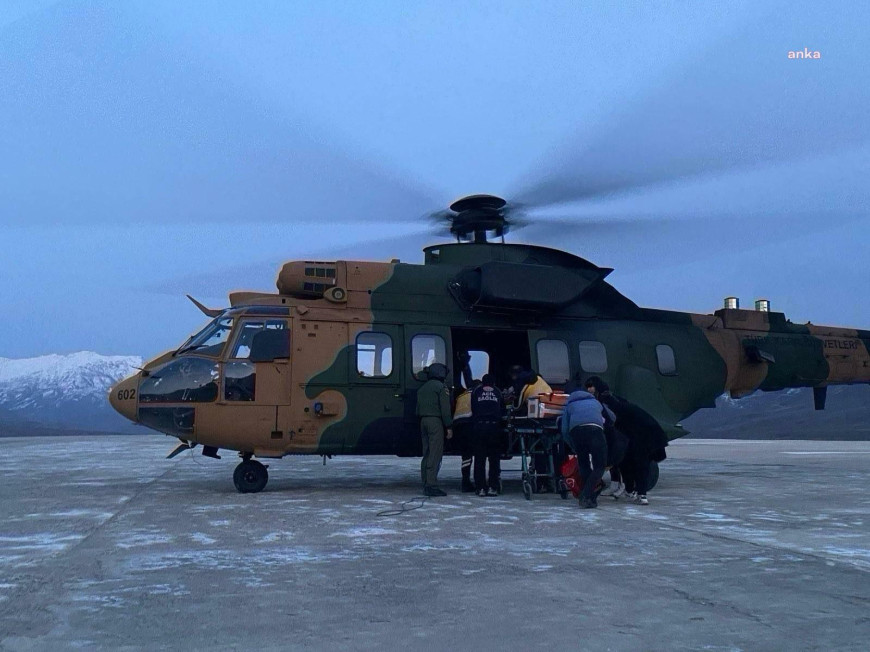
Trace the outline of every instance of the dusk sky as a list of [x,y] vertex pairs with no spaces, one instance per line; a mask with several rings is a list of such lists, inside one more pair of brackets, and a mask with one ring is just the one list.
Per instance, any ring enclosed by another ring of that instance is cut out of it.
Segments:
[[[0,4],[0,303],[0,358],[80,351],[150,356],[181,343],[205,319],[183,296],[187,292],[214,307],[226,305],[228,290],[271,290],[281,262],[312,257],[422,261],[421,247],[439,241],[423,217],[465,194],[484,192],[524,201],[542,225],[550,218],[641,220],[631,232],[531,227],[508,238],[558,246],[615,271],[607,280],[640,305],[698,312],[715,311],[727,295],[739,295],[745,306],[762,296],[794,321],[869,328],[870,176],[870,5],[853,2],[221,2],[144,2],[3,0]],[[790,59],[787,53],[807,48],[821,59]]]

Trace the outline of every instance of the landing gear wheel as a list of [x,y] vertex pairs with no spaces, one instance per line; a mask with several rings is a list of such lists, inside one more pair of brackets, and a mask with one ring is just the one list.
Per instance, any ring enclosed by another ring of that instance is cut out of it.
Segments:
[[235,486],[240,493],[255,493],[259,492],[266,486],[268,479],[267,467],[258,461],[249,459],[241,462],[236,468],[233,475],[233,479]]
[[522,489],[524,496],[527,500],[531,500],[532,493],[533,493],[532,489],[532,485],[530,481],[525,478],[522,483]]
[[564,479],[559,479],[558,484],[558,492],[562,500],[566,500],[568,496],[569,490],[567,484]]
[[659,479],[659,467],[657,461],[650,461],[650,465],[648,475],[648,485],[647,489],[652,490],[656,485]]

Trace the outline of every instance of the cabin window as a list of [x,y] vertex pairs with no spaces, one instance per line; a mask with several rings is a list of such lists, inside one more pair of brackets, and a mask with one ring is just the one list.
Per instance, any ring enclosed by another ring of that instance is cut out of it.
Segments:
[[594,341],[581,341],[579,344],[579,351],[581,367],[584,372],[595,373],[602,373],[606,372],[608,367],[606,349],[602,342]]
[[662,344],[656,346],[656,353],[659,372],[663,375],[677,375],[675,356],[674,351],[671,346]]
[[230,358],[235,359],[249,359],[254,362],[262,362],[289,357],[289,333],[286,320],[276,319],[266,319],[264,320],[246,320],[242,322],[231,353]]
[[563,340],[549,339],[543,339],[538,341],[536,346],[538,362],[538,374],[551,384],[564,384],[570,379],[570,368],[567,344]]
[[447,365],[446,350],[446,345],[444,340],[441,336],[434,334],[418,334],[413,337],[411,341],[412,371],[415,376],[426,367],[437,362]]
[[391,375],[393,366],[392,359],[393,342],[389,334],[377,332],[361,332],[356,339],[357,363],[357,373],[360,377],[385,378]]

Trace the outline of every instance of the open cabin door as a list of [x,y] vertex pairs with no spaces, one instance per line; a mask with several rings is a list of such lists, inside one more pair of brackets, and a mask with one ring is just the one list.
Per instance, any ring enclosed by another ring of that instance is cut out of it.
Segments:
[[528,369],[531,362],[529,353],[528,336],[526,330],[514,330],[487,328],[463,328],[451,328],[454,359],[451,369],[455,388],[459,391],[458,386],[466,388],[467,382],[461,370],[467,358],[473,380],[481,380],[484,373],[492,373],[497,386],[507,388],[510,383],[510,368],[516,365]]

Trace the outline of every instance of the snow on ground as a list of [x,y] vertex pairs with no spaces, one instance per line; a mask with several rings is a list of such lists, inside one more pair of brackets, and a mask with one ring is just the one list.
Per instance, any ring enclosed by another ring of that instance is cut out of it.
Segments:
[[[861,636],[869,635],[870,512],[863,487],[870,459],[868,443],[792,442],[674,443],[648,508],[602,498],[599,510],[585,511],[550,494],[523,500],[514,461],[506,464],[506,495],[484,499],[456,492],[459,460],[447,459],[442,474],[450,495],[397,515],[378,516],[419,494],[417,460],[392,458],[336,458],[323,467],[319,458],[292,458],[271,462],[268,490],[258,495],[239,495],[231,484],[232,454],[219,461],[189,456],[163,460],[170,441],[159,436],[144,438],[10,439],[0,465],[8,490],[0,507],[0,647],[54,648],[74,639],[105,647],[296,647],[396,648],[522,647],[524,643],[563,645],[577,631],[611,649],[776,648],[785,639],[823,648],[860,649]],[[848,447],[857,454],[833,458],[786,454]]]

